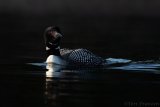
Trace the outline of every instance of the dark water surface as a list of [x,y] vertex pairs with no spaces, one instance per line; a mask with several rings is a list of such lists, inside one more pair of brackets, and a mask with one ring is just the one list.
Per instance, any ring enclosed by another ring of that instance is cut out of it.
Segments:
[[0,103],[1,101],[0,106],[3,107],[30,107],[37,106],[41,107],[44,106],[44,95],[45,87],[44,89],[45,81],[45,72],[41,70],[42,71],[33,69],[35,68],[29,69],[31,68],[24,65],[0,65],[0,76],[1,74],[0,83]]
[[0,90],[0,95],[1,107],[10,107],[14,106],[25,107],[45,107],[43,106],[50,107],[80,107],[84,106],[91,107],[102,107],[100,106],[109,107],[140,107],[156,107],[160,106],[160,92],[159,94],[160,86],[160,74],[156,74],[151,72],[144,72],[140,71],[132,72],[126,70],[94,68],[94,69],[89,68],[81,69],[63,69],[58,72],[55,72],[53,77],[46,77],[46,70],[44,68],[35,66],[28,65],[24,65],[0,65],[1,70],[0,75],[1,75],[0,82],[1,85]]

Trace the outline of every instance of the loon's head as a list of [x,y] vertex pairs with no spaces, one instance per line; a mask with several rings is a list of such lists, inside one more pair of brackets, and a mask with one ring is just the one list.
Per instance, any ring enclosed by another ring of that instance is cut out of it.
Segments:
[[61,37],[62,37],[60,29],[58,26],[50,26],[46,28],[44,32],[44,36],[45,44],[46,48],[47,56],[52,55],[60,56],[60,51],[59,53],[60,45]]
[[46,28],[44,32],[44,35],[45,43],[52,40],[53,38],[53,31],[54,33],[57,32],[58,34],[62,34],[62,33],[59,27],[57,26],[50,26]]

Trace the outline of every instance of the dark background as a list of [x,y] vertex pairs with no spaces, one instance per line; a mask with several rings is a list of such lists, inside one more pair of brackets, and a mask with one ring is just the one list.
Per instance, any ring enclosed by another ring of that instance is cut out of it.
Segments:
[[44,41],[43,40],[43,32],[46,27],[52,25],[59,25],[64,35],[62,42],[62,48],[86,48],[92,51],[98,55],[102,56],[106,58],[108,57],[127,58],[135,60],[158,59],[160,55],[159,29],[160,21],[160,11],[159,7],[160,5],[160,1],[156,0],[0,0],[0,63],[12,63],[37,62],[46,60]]

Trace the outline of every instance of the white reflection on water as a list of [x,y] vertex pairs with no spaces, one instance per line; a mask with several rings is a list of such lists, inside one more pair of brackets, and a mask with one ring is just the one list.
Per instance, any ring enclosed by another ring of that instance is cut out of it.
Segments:
[[140,63],[132,62],[134,63],[130,63],[130,64],[118,67],[110,67],[110,69],[117,69],[131,71],[138,71],[136,72],[141,71],[147,71],[158,74],[160,73],[160,64],[158,63]]
[[63,67],[58,65],[56,65],[52,63],[48,63],[46,66],[47,71],[46,72],[46,77],[59,77],[61,73],[62,72],[60,72]]

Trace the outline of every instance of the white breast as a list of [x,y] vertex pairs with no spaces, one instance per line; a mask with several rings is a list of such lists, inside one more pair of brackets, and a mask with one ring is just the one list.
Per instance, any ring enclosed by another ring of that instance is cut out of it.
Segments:
[[52,63],[60,65],[66,65],[67,64],[66,61],[63,60],[60,56],[50,55],[49,55],[46,61],[46,63]]

